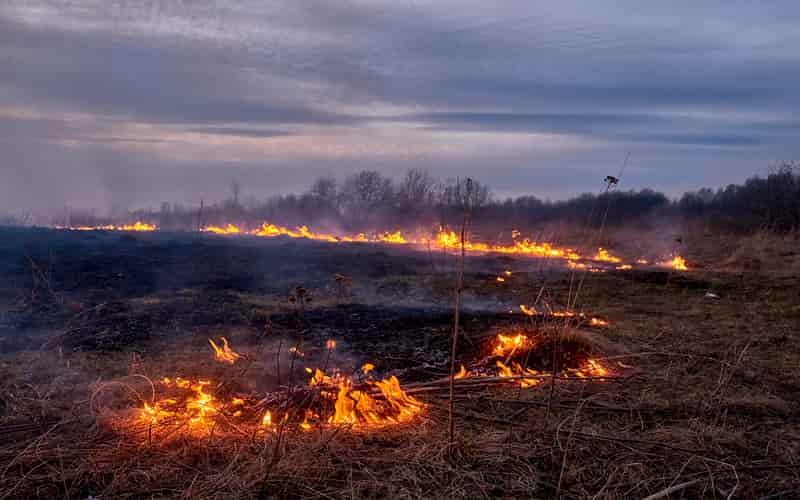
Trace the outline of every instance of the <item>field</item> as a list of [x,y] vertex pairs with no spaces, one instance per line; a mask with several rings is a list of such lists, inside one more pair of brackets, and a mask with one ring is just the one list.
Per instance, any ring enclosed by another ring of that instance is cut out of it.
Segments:
[[[0,246],[0,498],[386,498],[796,498],[800,493],[800,281],[796,239],[697,237],[684,242],[690,270],[640,269],[588,273],[545,259],[476,254],[466,259],[456,367],[468,373],[454,382],[454,442],[448,443],[448,382],[457,258],[446,253],[375,244],[339,244],[284,238],[265,239],[179,233],[72,232],[43,229],[1,229]],[[215,410],[202,426],[162,425],[161,416],[143,425],[142,410],[172,388],[162,377],[209,381],[207,392],[241,405],[240,415]],[[344,374],[379,404],[381,422],[329,422],[324,413],[331,408],[305,368]],[[368,379],[398,378],[413,406],[391,406],[396,422],[385,419],[391,399]],[[240,357],[233,363],[218,362],[208,342],[224,337]],[[498,335],[524,335],[526,344],[498,353]],[[527,371],[499,377],[496,363],[520,362]],[[536,315],[523,314],[519,304],[536,305]],[[627,247],[609,235],[610,249]],[[269,426],[262,415],[274,411]]]

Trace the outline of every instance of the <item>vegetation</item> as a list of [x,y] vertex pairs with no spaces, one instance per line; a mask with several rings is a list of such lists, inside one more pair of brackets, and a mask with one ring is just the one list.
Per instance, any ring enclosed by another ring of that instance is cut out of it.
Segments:
[[[355,173],[341,180],[331,177],[318,178],[305,193],[277,195],[264,200],[243,197],[240,184],[232,183],[229,197],[223,201],[198,208],[163,202],[159,210],[147,209],[132,211],[125,217],[157,224],[160,228],[170,230],[192,230],[203,225],[221,225],[232,223],[251,227],[265,221],[288,226],[305,225],[354,232],[387,231],[412,227],[459,227],[463,203],[465,179],[437,179],[422,169],[410,169],[397,181],[376,171],[367,170]],[[551,223],[566,223],[595,226],[601,224],[598,212],[607,210],[605,224],[610,227],[663,218],[679,219],[689,223],[698,223],[722,232],[751,233],[764,229],[784,233],[800,229],[800,164],[785,162],[774,167],[766,177],[754,176],[740,185],[733,184],[717,190],[706,188],[686,193],[678,200],[670,200],[665,194],[649,189],[625,191],[611,190],[596,194],[586,193],[570,199],[557,201],[543,200],[530,195],[501,199],[494,196],[487,184],[473,182],[469,203],[473,208],[471,225],[476,233],[492,238],[502,236],[491,232],[519,229],[529,233]],[[63,225],[98,225],[112,223],[111,219],[96,216],[93,212],[68,211],[54,222]],[[3,217],[0,221],[3,225],[29,225],[33,219],[28,214],[18,217]]]

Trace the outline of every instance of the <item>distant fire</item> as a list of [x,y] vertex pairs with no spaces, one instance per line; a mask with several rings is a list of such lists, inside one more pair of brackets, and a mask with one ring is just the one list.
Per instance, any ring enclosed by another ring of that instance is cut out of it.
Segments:
[[684,259],[680,256],[675,256],[674,258],[668,261],[657,264],[662,267],[666,267],[681,271],[688,271],[688,268]]
[[[255,229],[248,229],[232,224],[204,226],[200,231],[220,235],[249,235],[268,238],[281,236],[315,240],[333,243],[374,243],[407,245],[419,247],[434,247],[446,250],[460,250],[463,246],[459,235],[455,232],[441,229],[432,237],[417,236],[413,237],[404,234],[400,231],[378,233],[370,236],[364,233],[352,235],[338,235],[314,232],[305,225],[291,228],[265,222]],[[613,255],[606,249],[601,247],[592,255],[581,255],[577,250],[567,247],[559,247],[547,242],[538,242],[522,237],[518,230],[512,230],[513,244],[494,244],[470,241],[463,242],[464,251],[468,253],[493,253],[558,259],[568,261],[568,266],[572,269],[598,273],[606,272],[607,269],[589,263],[616,264],[615,270],[630,270],[634,265],[623,263],[621,258]],[[157,226],[137,221],[135,224],[96,226],[56,226],[57,229],[84,231],[110,230],[117,231],[156,231]],[[678,270],[688,270],[682,257],[674,257],[671,261],[658,264]],[[496,281],[501,282],[511,275],[511,271],[506,270]],[[647,260],[637,259],[636,265],[649,265]]]
[[138,221],[132,224],[116,225],[86,226],[55,226],[56,229],[61,229],[73,231],[120,231],[143,232],[157,231],[157,226]]

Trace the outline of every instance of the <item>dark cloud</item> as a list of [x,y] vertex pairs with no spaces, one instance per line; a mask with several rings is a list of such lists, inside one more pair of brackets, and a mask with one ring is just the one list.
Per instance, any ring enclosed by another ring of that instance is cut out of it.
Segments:
[[632,165],[624,180],[631,186],[649,186],[672,193],[701,185],[738,181],[776,159],[797,157],[799,123],[791,113],[800,106],[799,3],[787,1],[762,4],[740,1],[676,2],[646,5],[635,1],[498,4],[474,1],[417,3],[304,1],[268,3],[256,0],[181,2],[99,2],[92,6],[56,0],[8,0],[0,9],[0,65],[13,70],[0,72],[0,147],[6,208],[27,204],[51,209],[64,204],[95,205],[99,208],[152,204],[164,199],[190,202],[241,176],[256,196],[300,188],[317,174],[345,174],[357,168],[378,168],[390,174],[407,167],[426,167],[441,176],[470,174],[489,181],[502,194],[529,192],[545,197],[559,197],[594,188],[594,180],[616,168],[624,151],[632,151]]

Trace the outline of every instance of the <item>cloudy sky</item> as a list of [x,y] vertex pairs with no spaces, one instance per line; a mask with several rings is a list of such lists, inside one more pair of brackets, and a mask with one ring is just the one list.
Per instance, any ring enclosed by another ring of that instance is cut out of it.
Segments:
[[349,0],[1,0],[0,13],[0,212],[23,207],[44,211],[74,207],[121,208],[157,205],[163,200],[193,203],[224,198],[235,179],[250,197],[303,189],[318,175],[342,176],[366,167],[397,176],[408,167],[424,167],[439,177],[473,176],[490,184],[499,196],[531,193],[550,200],[599,189],[604,175],[617,173],[627,152],[631,155],[622,180],[622,188],[652,187],[673,195],[696,187],[725,185],[765,171],[776,161],[800,158],[800,1],[757,2],[729,0],[646,2],[434,0],[353,1]]

